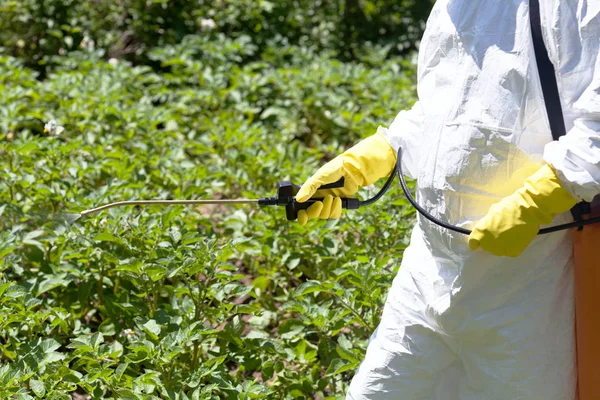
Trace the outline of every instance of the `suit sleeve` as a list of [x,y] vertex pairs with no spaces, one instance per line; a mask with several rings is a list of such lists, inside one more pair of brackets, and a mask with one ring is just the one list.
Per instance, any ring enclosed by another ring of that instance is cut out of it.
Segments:
[[423,114],[421,105],[418,101],[410,110],[401,111],[396,117],[389,128],[379,127],[378,132],[388,140],[396,155],[400,147],[402,150],[402,168],[404,173],[412,179],[416,179],[418,175],[419,161],[419,156],[422,139],[422,130]]
[[587,10],[595,15],[587,15],[580,20],[578,29],[569,28],[563,25],[562,35],[558,29],[556,41],[559,55],[558,64],[558,80],[561,91],[566,94],[562,101],[566,104],[566,116],[572,121],[572,125],[565,136],[556,141],[546,144],[544,151],[544,160],[554,167],[565,188],[578,200],[591,201],[600,191],[600,6],[595,11]]

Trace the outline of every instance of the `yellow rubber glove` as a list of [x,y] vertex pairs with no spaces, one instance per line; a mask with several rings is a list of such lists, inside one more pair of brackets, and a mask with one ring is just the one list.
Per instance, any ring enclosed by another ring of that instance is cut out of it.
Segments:
[[577,203],[576,199],[563,188],[555,172],[551,166],[545,165],[526,180],[524,186],[509,196],[491,206],[488,212],[475,226],[468,240],[470,249],[474,251],[480,248],[498,256],[516,257],[523,252],[539,232],[540,225],[550,223],[556,215],[569,210]]
[[[305,225],[310,218],[333,219],[340,218],[342,210],[341,197],[352,197],[360,187],[367,186],[379,179],[387,176],[393,171],[396,161],[396,155],[386,138],[377,133],[360,142],[356,145],[323,166],[310,178],[304,183],[296,196],[297,202],[305,202],[317,193],[317,197],[322,197],[323,201],[316,202],[307,209],[298,212],[298,220],[301,225]],[[336,182],[342,177],[346,178],[344,187],[317,191],[318,188],[324,185]]]

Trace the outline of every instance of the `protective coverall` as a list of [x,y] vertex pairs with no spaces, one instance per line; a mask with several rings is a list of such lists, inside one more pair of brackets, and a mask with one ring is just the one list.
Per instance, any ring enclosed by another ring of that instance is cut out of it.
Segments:
[[[545,43],[556,72],[568,134],[556,143],[552,141],[531,41],[528,0],[437,0],[429,19],[419,52],[418,101],[411,110],[401,112],[388,129],[379,130],[394,148],[403,147],[403,170],[417,181],[417,198],[421,205],[439,219],[469,228],[485,215],[490,206],[520,187],[524,179],[546,162],[552,166],[566,189],[577,199],[590,201],[600,190],[600,0],[543,0],[540,5]],[[419,218],[386,302],[380,324],[371,337],[365,358],[349,387],[348,399],[465,400],[573,400],[576,389],[572,233],[567,231],[537,237],[518,258],[498,257],[481,250],[470,252],[465,236],[438,227],[424,218]],[[573,220],[568,211],[555,218],[553,225]]]

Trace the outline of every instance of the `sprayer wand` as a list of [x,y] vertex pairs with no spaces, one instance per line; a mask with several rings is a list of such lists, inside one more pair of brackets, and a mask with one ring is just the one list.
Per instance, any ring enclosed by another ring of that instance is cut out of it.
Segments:
[[[126,206],[167,205],[203,205],[218,204],[222,205],[249,204],[256,204],[260,206],[281,206],[285,207],[287,220],[296,220],[298,216],[298,211],[305,210],[317,201],[322,201],[322,198],[314,198],[302,203],[296,201],[295,197],[301,187],[288,181],[278,183],[277,196],[257,199],[206,200],[142,200],[124,201],[112,203],[83,211],[79,214],[74,215],[77,217],[84,217],[110,208]],[[378,200],[387,190],[393,181],[394,175],[392,174],[385,186],[375,197],[366,201],[360,201],[354,198],[342,198],[342,209],[357,209],[362,206],[369,205]],[[318,189],[328,189],[343,188],[345,181],[343,177],[334,183],[322,186]]]

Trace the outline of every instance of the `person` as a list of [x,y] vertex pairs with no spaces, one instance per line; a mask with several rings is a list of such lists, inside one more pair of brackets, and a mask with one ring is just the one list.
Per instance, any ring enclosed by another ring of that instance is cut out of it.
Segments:
[[466,400],[568,400],[576,397],[572,231],[536,236],[541,225],[572,222],[569,209],[580,200],[590,201],[600,190],[600,0],[548,0],[540,3],[543,38],[556,73],[567,132],[558,142],[552,139],[532,45],[528,0],[437,0],[433,8],[418,53],[418,100],[410,110],[400,112],[389,128],[379,128],[377,132],[323,166],[305,182],[295,199],[301,202],[313,197],[320,186],[345,177],[345,187],[318,193],[325,198],[298,215],[302,225],[312,218],[340,218],[340,197],[352,197],[358,189],[392,173],[398,148],[403,149],[402,164],[405,173],[416,180],[418,202],[438,219],[474,229],[469,237],[447,230],[419,217],[387,298],[380,323],[369,342],[366,354],[349,387],[347,399]]

